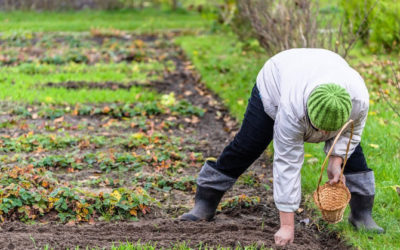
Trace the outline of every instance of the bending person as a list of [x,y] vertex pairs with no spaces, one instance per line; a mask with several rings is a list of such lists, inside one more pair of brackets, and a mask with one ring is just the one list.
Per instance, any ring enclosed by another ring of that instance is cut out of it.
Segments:
[[[273,183],[274,201],[280,213],[280,229],[275,235],[275,244],[284,245],[294,241],[294,213],[299,207],[301,199],[301,184],[300,173],[304,158],[304,142],[318,143],[325,142],[325,153],[329,150],[334,138],[345,123],[350,119],[354,120],[354,135],[350,144],[349,159],[344,171],[345,182],[351,193],[349,222],[356,227],[383,232],[382,228],[375,223],[371,215],[375,192],[374,172],[368,168],[360,143],[361,136],[367,117],[369,105],[369,95],[362,77],[340,56],[330,51],[322,49],[291,49],[280,53],[268,60],[258,74],[257,81],[252,91],[242,125],[232,142],[226,146],[216,162],[206,161],[197,178],[197,186],[194,209],[181,216],[181,220],[211,220],[224,193],[232,187],[237,179],[262,153],[273,139],[274,148],[273,171]],[[330,184],[338,182],[350,132],[348,128],[339,139],[330,157],[327,171]]]

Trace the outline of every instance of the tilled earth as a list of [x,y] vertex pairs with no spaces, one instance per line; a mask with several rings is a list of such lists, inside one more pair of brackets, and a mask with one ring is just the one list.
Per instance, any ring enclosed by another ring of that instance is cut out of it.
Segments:
[[[82,89],[105,89],[114,90],[141,87],[145,91],[155,91],[165,99],[163,105],[145,103],[141,107],[134,103],[127,107],[120,103],[104,103],[73,105],[46,105],[39,103],[31,105],[6,102],[2,104],[1,129],[2,188],[8,190],[6,185],[20,185],[14,196],[21,196],[21,187],[31,190],[29,185],[21,184],[18,175],[25,175],[34,169],[43,169],[31,175],[38,190],[49,189],[49,193],[63,186],[83,196],[94,197],[104,202],[103,194],[111,194],[117,201],[121,199],[122,188],[129,190],[145,190],[154,200],[146,206],[130,210],[130,214],[118,217],[116,212],[108,218],[105,211],[85,212],[80,206],[86,202],[74,203],[67,199],[66,208],[55,205],[60,198],[51,201],[46,200],[48,207],[40,209],[32,202],[0,212],[4,221],[0,226],[0,249],[35,249],[47,246],[57,249],[84,247],[108,248],[121,242],[156,242],[158,247],[169,247],[178,242],[185,242],[193,248],[201,245],[231,247],[248,245],[274,247],[273,235],[279,229],[279,217],[272,198],[272,174],[270,162],[266,155],[262,155],[237,182],[233,189],[226,194],[215,220],[210,222],[181,222],[177,218],[192,207],[195,188],[195,178],[206,158],[217,157],[239,129],[237,122],[231,118],[217,97],[203,86],[199,77],[181,51],[171,43],[174,35],[148,36],[123,35],[119,34],[107,34],[125,48],[139,47],[141,51],[121,50],[113,58],[100,52],[110,38],[103,38],[102,34],[82,35],[79,39],[88,49],[83,46],[80,63],[91,65],[99,61],[111,63],[158,60],[170,65],[162,71],[149,71],[149,75],[153,80],[145,82],[88,82],[77,80],[42,83],[39,87],[66,89],[70,91]],[[346,245],[333,234],[322,229],[311,221],[308,211],[301,211],[296,216],[296,241],[286,249],[347,249]],[[43,59],[41,34],[28,41],[18,41],[26,46],[18,58],[3,57],[3,64],[13,67],[33,58]],[[61,47],[67,51],[72,38],[61,35],[46,37],[46,41],[53,39],[55,45],[48,50],[55,51]],[[12,54],[14,40],[3,40],[0,45]],[[73,217],[60,217],[62,211],[72,213]],[[5,193],[0,197],[4,197],[11,198],[11,194]],[[95,203],[88,199],[88,204]]]

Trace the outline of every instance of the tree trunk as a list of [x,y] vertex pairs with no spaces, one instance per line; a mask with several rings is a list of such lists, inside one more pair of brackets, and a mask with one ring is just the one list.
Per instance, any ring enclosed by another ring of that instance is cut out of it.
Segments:
[[172,0],[172,10],[176,11],[175,10],[177,9],[178,5],[178,0]]

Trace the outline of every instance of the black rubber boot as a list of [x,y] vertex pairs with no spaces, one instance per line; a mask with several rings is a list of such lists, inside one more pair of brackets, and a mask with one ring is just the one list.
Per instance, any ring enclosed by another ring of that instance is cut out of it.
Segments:
[[351,211],[350,215],[348,219],[351,224],[358,230],[360,229],[364,229],[368,231],[372,231],[378,233],[384,233],[384,229],[378,226],[375,222],[372,217],[372,209],[374,201],[374,195],[370,195],[366,196],[364,195],[360,195],[356,193],[351,193],[351,198],[350,203]]
[[197,186],[197,189],[195,197],[195,205],[193,209],[187,213],[183,214],[180,218],[180,220],[185,221],[197,221],[204,220],[208,221],[212,220],[215,214],[217,207],[223,196],[225,192],[210,188],[200,187],[202,186]]

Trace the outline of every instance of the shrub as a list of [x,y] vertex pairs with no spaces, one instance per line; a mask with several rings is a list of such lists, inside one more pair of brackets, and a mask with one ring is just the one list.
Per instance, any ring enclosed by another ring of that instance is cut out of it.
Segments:
[[[362,41],[366,44],[375,52],[382,50],[389,52],[399,50],[400,34],[400,10],[400,2],[395,0],[379,0],[381,1],[369,0],[362,1],[356,0],[341,0],[340,4],[344,11],[347,25],[352,25],[353,30],[358,29],[360,26],[366,12],[373,7],[371,14],[364,23],[362,29],[365,29],[369,31],[362,35]],[[349,21],[350,17],[353,17],[353,22]]]
[[[306,47],[311,48],[324,48],[329,49],[338,53],[345,57],[363,32],[363,29],[343,29],[341,25],[337,24],[337,16],[319,18],[320,11],[319,10],[318,1],[310,0],[281,0],[277,1],[271,0],[238,0],[239,12],[240,16],[250,22],[253,31],[261,46],[265,48],[268,53],[272,55],[284,50],[292,48]],[[361,16],[366,17],[361,19],[360,26],[363,27],[365,20],[368,20],[368,11]],[[336,25],[340,27],[332,27]]]

